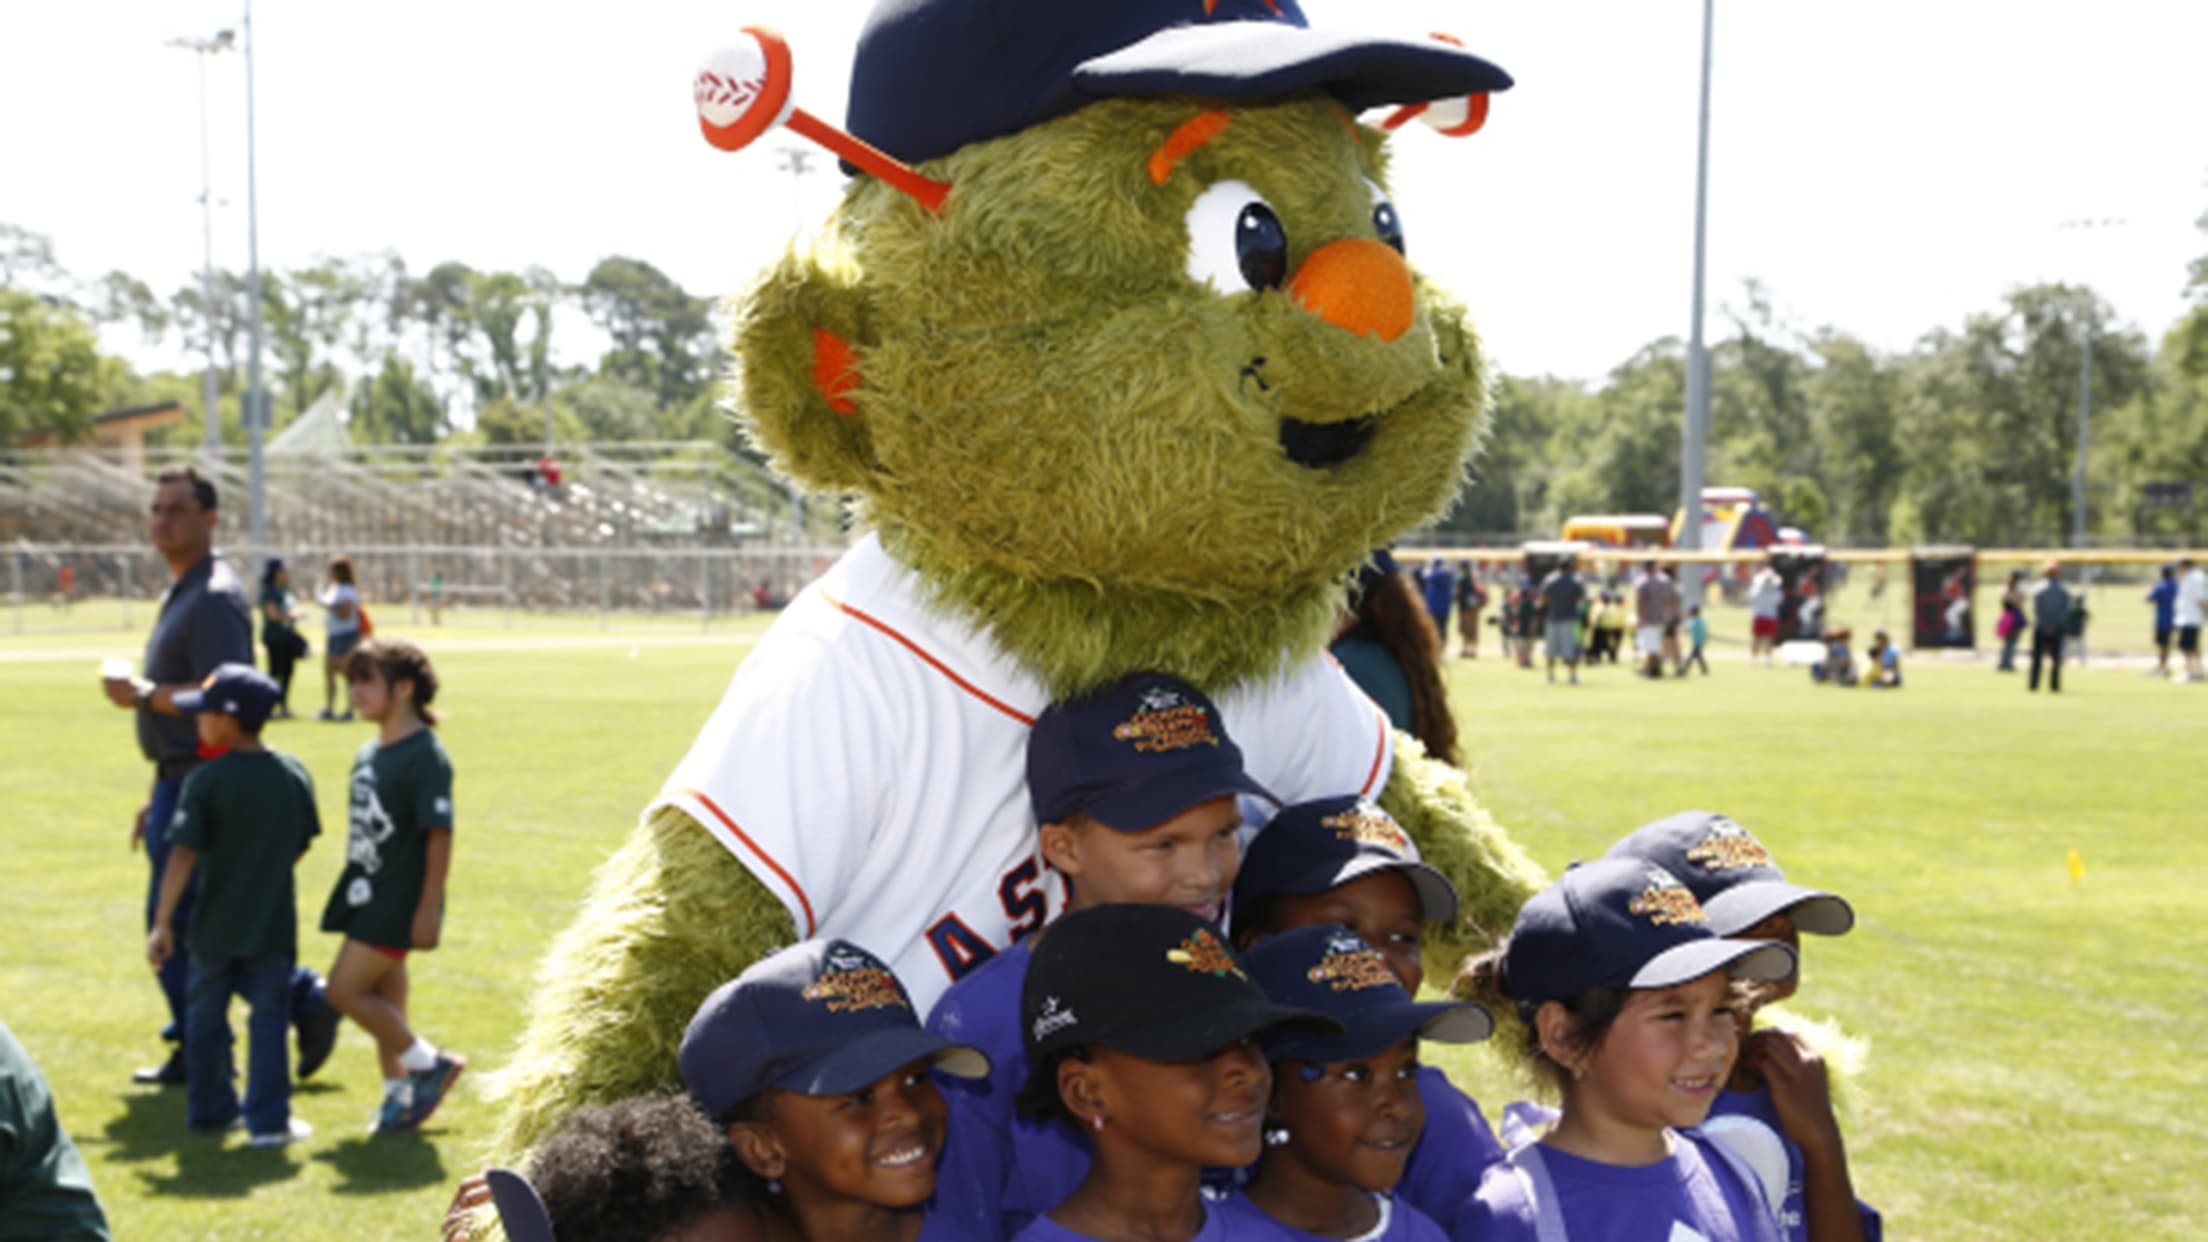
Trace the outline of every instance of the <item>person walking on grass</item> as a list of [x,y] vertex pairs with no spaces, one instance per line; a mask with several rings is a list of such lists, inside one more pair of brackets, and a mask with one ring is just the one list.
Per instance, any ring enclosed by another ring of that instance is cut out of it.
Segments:
[[371,1134],[416,1128],[427,1121],[466,1066],[466,1058],[435,1047],[416,1033],[408,1023],[409,952],[436,948],[441,936],[453,830],[453,765],[432,728],[439,716],[431,707],[439,682],[424,652],[404,640],[370,640],[348,655],[346,670],[353,709],[380,731],[357,754],[349,785],[348,858],[325,907],[320,929],[345,936],[329,978],[329,1001],[376,1039],[385,1091]]
[[1689,608],[1685,626],[1686,634],[1690,649],[1679,665],[1677,675],[1684,678],[1690,666],[1698,666],[1705,677],[1710,671],[1704,654],[1708,636],[1708,627],[1700,605],[1694,605]]
[[2050,693],[2060,693],[2063,649],[2072,597],[2060,580],[2060,565],[2049,560],[2042,568],[2043,583],[2031,596],[2032,620],[2032,645],[2028,683],[2028,692],[2038,691],[2043,659],[2048,665]]
[[316,598],[325,613],[325,706],[318,718],[324,721],[351,721],[354,711],[349,704],[342,715],[335,713],[337,681],[345,674],[349,656],[363,638],[361,598],[355,579],[354,567],[348,556],[336,555],[328,561],[326,585]]
[[[157,476],[148,525],[148,538],[173,577],[159,603],[140,675],[103,677],[103,691],[111,704],[135,711],[139,749],[156,768],[150,796],[137,815],[129,840],[133,850],[143,843],[150,869],[143,908],[145,931],[151,931],[169,852],[168,833],[185,781],[205,757],[193,719],[175,706],[175,695],[196,690],[223,663],[253,664],[251,612],[240,576],[211,547],[220,517],[218,489],[190,467],[172,467]],[[334,1044],[338,1016],[323,1001],[319,979],[311,969],[299,968],[292,977],[292,1020],[298,1029],[301,1079],[323,1064]],[[186,1083],[187,1071],[182,1049],[187,1001],[187,962],[182,956],[171,956],[155,972],[170,1018],[160,1037],[177,1045],[161,1064],[134,1071],[132,1080],[143,1085],[176,1086]],[[186,883],[180,891],[171,917],[175,939],[187,943],[198,885]]]
[[[1488,601],[1487,590],[1471,560],[1461,560],[1459,564],[1459,573],[1457,585],[1457,624],[1461,641],[1460,658],[1477,658],[1480,618]],[[1446,644],[1446,632],[1443,637]]]
[[1576,571],[1576,562],[1571,558],[1567,558],[1547,575],[1538,589],[1546,620],[1544,643],[1546,677],[1549,683],[1554,684],[1556,665],[1560,659],[1567,665],[1570,684],[1577,685],[1580,656],[1579,630],[1581,609],[1586,597],[1586,590]]
[[1997,627],[2002,644],[2000,659],[1996,669],[2000,672],[2015,672],[2015,651],[2025,632],[2030,628],[2026,611],[2025,570],[2011,570],[2001,601],[2001,612]]
[[2208,575],[2188,555],[2178,562],[2177,587],[2173,611],[2177,647],[2185,663],[2184,681],[2200,683],[2204,678],[2201,650],[2201,636],[2204,614],[2208,609]]
[[1752,621],[1751,660],[1761,657],[1766,666],[1772,665],[1778,643],[1781,611],[1785,595],[1783,580],[1768,557],[1752,578],[1748,592]]
[[[174,818],[167,827],[171,850],[147,944],[147,957],[157,970],[177,955],[173,916],[188,881],[201,876],[199,908],[182,947],[188,951],[188,1003],[184,1049],[188,1069],[186,1123],[192,1130],[217,1134],[242,1120],[253,1148],[277,1147],[312,1136],[311,1126],[290,1113],[291,1081],[284,1042],[297,952],[294,868],[320,830],[311,778],[300,760],[262,745],[260,733],[282,697],[275,680],[246,664],[225,664],[207,679],[204,689],[174,694],[175,708],[193,716],[201,742],[222,755],[202,765],[186,780]],[[242,1106],[234,1086],[228,1008],[233,993],[249,1004],[247,1086]]]

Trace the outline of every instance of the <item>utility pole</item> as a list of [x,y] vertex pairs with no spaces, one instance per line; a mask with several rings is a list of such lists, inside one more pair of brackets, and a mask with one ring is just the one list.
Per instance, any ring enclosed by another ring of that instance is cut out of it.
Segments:
[[[2075,435],[2075,460],[2072,481],[2072,547],[2083,548],[2087,545],[2087,479],[2091,398],[2091,366],[2094,329],[2091,317],[2091,287],[2081,283],[2081,302],[2078,312],[2078,326],[2080,341],[2079,396]],[[2056,227],[2062,230],[2095,230],[2121,227],[2127,222],[2121,218],[2081,218],[2064,222]]]
[[211,462],[219,460],[221,449],[216,352],[215,297],[212,258],[212,200],[209,166],[209,126],[206,71],[207,55],[233,50],[235,42],[234,32],[225,28],[208,39],[174,38],[164,45],[195,51],[199,83],[200,143],[202,182],[203,263],[202,286],[207,352],[203,389],[204,452]]
[[242,408],[248,432],[249,452],[250,542],[256,556],[267,549],[267,529],[264,442],[270,418],[270,402],[262,383],[262,288],[257,249],[257,196],[254,113],[253,37],[249,0],[245,0],[243,51],[246,67],[248,252],[248,279],[250,303],[248,385]]
[[[808,148],[785,146],[778,150],[781,161],[778,167],[792,176],[792,243],[804,233],[804,215],[802,199],[803,177],[811,171],[811,161],[816,152]],[[791,537],[795,542],[803,540],[806,512],[803,492],[793,480],[789,485]]]
[[[1709,418],[1709,363],[1704,340],[1704,298],[1706,251],[1706,219],[1714,0],[1704,0],[1702,33],[1691,314],[1681,463],[1680,536],[1677,546],[1691,553],[1701,548],[1705,455]],[[1699,604],[1703,597],[1703,575],[1698,564],[1686,565],[1685,595],[1688,603]]]

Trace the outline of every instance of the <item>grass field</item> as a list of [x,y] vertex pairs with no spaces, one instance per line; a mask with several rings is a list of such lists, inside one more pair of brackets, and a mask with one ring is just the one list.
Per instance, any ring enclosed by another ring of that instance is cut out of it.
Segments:
[[[1801,674],[1747,667],[1725,642],[1713,676],[1653,685],[1605,668],[1569,690],[1488,657],[1453,665],[1453,694],[1479,789],[1534,856],[1553,870],[1653,816],[1693,805],[1728,810],[1768,841],[1796,876],[1846,893],[1860,914],[1854,935],[1809,944],[1802,1007],[1874,1042],[1850,1128],[1858,1184],[1897,1238],[2197,1238],[2208,1233],[2198,1174],[2208,1163],[2200,1059],[2208,1050],[2208,908],[2199,755],[2208,737],[2208,688],[2154,682],[2132,667],[2073,670],[2061,698],[2034,697],[1984,663],[1916,660],[1900,694],[1816,689]],[[144,863],[124,843],[147,779],[124,714],[104,705],[93,682],[98,654],[132,654],[142,633],[107,623],[0,641],[0,833],[13,892],[0,914],[0,1014],[43,1065],[122,1238],[429,1238],[454,1182],[477,1165],[490,1120],[477,1074],[419,1137],[366,1139],[377,1087],[369,1040],[348,1026],[334,1060],[295,1101],[317,1136],[284,1152],[186,1135],[181,1094],[130,1087],[127,1071],[157,1055],[158,999],[140,957]],[[444,674],[445,738],[458,766],[459,837],[445,946],[418,962],[413,1008],[424,1031],[494,1069],[512,1043],[542,945],[568,919],[590,869],[620,839],[715,700],[759,622],[722,620],[701,636],[694,618],[607,636],[593,618],[506,632],[490,617],[423,632]],[[273,725],[272,742],[305,758],[318,780],[327,833],[301,866],[304,958],[325,966],[333,946],[311,924],[342,857],[344,775],[366,728],[301,722]],[[1455,1067],[1475,1084],[1492,1081],[1476,1057]],[[2086,869],[2073,883],[2064,859],[2074,848]],[[379,617],[387,631],[407,630],[395,609]]]

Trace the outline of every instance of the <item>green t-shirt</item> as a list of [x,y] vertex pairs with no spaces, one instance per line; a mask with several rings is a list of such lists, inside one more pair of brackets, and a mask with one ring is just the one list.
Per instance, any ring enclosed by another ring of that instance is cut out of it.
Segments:
[[387,747],[371,739],[357,754],[350,781],[348,859],[325,908],[320,928],[372,945],[396,949],[412,948],[412,925],[423,885],[429,830],[453,828],[452,764],[432,729],[425,728]]
[[57,1119],[50,1090],[38,1068],[4,1023],[0,1023],[0,1242],[105,1242],[112,1237],[81,1157]]
[[170,844],[188,846],[198,854],[199,891],[185,946],[197,956],[230,958],[296,955],[295,862],[320,829],[311,778],[300,760],[278,751],[233,751],[191,771],[167,831]]
[[278,622],[268,618],[265,609],[268,604],[276,604],[280,614],[289,615],[293,606],[291,593],[285,586],[265,585],[259,591],[259,602],[261,606],[261,632],[265,643],[272,636],[287,635],[293,632],[293,626],[287,622]]

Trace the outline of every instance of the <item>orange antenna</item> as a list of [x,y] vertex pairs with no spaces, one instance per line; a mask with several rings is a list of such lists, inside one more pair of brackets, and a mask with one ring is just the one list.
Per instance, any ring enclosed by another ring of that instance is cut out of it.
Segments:
[[[1402,106],[1380,122],[1380,128],[1391,132],[1417,118],[1445,136],[1462,137],[1477,132],[1486,122],[1489,106],[1489,96],[1485,91],[1464,96]],[[1443,32],[1433,32],[1430,38],[1461,49],[1464,45],[1461,39]]]
[[933,213],[940,214],[951,185],[925,176],[885,152],[795,106],[791,97],[792,61],[788,44],[779,33],[767,27],[744,27],[741,41],[711,53],[694,76],[694,98],[703,135],[710,144],[725,151],[740,151],[776,126],[784,126],[915,199]]

